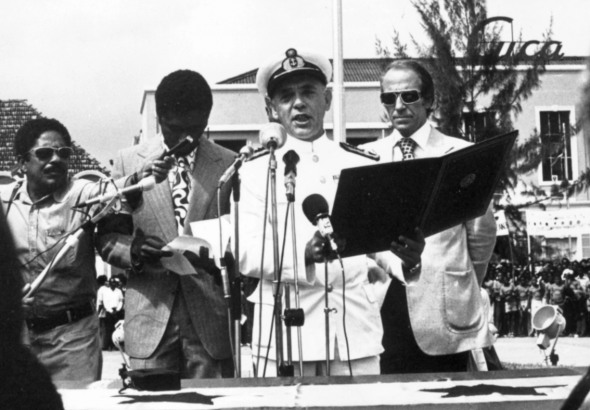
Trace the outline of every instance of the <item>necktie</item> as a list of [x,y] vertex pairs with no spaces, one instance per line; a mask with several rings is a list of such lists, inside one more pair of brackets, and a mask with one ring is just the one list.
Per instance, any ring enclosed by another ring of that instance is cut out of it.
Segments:
[[416,143],[413,139],[403,137],[405,138],[401,138],[398,142],[398,146],[399,145],[403,155],[403,161],[408,160],[414,159],[414,154],[413,154]]
[[189,194],[191,186],[191,179],[187,170],[189,167],[187,161],[184,157],[179,157],[177,160],[177,168],[172,190],[172,196],[174,208],[174,213],[177,224],[179,235],[182,235],[184,230],[184,223],[187,215],[189,202]]

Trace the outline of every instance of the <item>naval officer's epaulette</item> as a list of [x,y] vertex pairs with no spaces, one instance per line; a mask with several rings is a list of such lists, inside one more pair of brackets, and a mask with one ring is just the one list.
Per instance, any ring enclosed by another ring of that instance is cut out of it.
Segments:
[[349,152],[357,154],[373,160],[375,161],[379,161],[380,157],[377,153],[372,150],[366,150],[352,145],[347,143],[341,142],[340,145],[343,149]]
[[259,147],[261,148],[256,149],[252,155],[248,160],[248,162],[264,156],[269,154],[270,152],[269,150],[263,147]]

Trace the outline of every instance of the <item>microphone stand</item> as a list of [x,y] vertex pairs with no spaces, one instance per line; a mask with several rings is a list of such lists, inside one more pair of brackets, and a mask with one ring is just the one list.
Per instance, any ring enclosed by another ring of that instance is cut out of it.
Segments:
[[[230,345],[234,351],[235,344],[232,340],[233,318],[234,318],[232,306],[235,299],[232,296],[232,292],[230,285],[229,271],[235,267],[231,264],[234,262],[230,252],[226,252],[223,246],[223,237],[221,215],[222,217],[221,198],[221,185],[219,185],[217,189],[217,201],[219,230],[219,250],[220,272],[224,297],[226,304],[228,316],[228,332]],[[236,361],[236,357],[232,351],[232,359],[234,366],[234,376],[238,379],[238,371],[239,365]]]
[[324,296],[325,306],[324,310],[325,316],[325,333],[326,355],[326,372],[327,376],[330,376],[330,332],[329,328],[330,312],[332,311],[336,312],[338,310],[329,307],[329,303],[328,266],[328,262],[326,259],[325,264],[325,281]]
[[235,360],[236,378],[241,378],[241,316],[242,312],[241,307],[241,279],[239,269],[239,212],[240,190],[240,179],[237,171],[232,177],[232,192],[234,208],[233,210],[235,231],[234,234],[234,251],[235,259],[234,263],[233,276],[230,280],[232,305],[231,311],[234,325],[234,352]]
[[26,284],[22,289],[23,298],[31,297],[39,288],[47,276],[53,269],[60,262],[70,249],[76,246],[82,236],[89,228],[94,226],[98,221],[108,214],[120,197],[115,196],[104,206],[102,210],[89,220],[85,222],[75,231],[67,237],[63,246],[52,260],[43,270],[39,275],[30,285]]
[[287,328],[289,364],[291,366],[291,326],[297,326],[298,352],[300,377],[303,377],[303,364],[302,341],[301,327],[304,323],[304,313],[300,306],[300,299],[298,277],[298,265],[295,214],[294,210],[295,194],[295,173],[291,172],[285,176],[286,180],[285,184],[287,189],[287,199],[291,206],[288,206],[291,222],[293,257],[294,286],[295,294],[295,309],[290,309],[290,299],[289,288],[286,284],[286,298],[285,321]]
[[276,174],[277,164],[275,155],[275,151],[277,147],[277,141],[271,140],[268,144],[268,148],[270,152],[269,165],[270,174],[271,204],[271,222],[273,238],[273,253],[274,269],[273,284],[274,306],[275,335],[276,345],[276,356],[277,376],[283,376],[284,361],[283,354],[283,344],[282,321],[281,315],[282,307],[282,288],[279,282],[279,251],[278,228],[277,209],[276,186]]

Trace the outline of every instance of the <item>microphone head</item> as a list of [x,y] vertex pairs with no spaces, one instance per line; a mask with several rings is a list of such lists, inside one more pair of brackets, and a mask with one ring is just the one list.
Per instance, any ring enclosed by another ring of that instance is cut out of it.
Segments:
[[281,124],[277,123],[270,123],[263,126],[260,131],[259,136],[259,140],[260,144],[267,148],[268,148],[274,144],[276,144],[275,149],[279,149],[285,144],[287,136],[285,128]]
[[315,225],[316,223],[316,218],[320,215],[329,214],[329,206],[326,200],[322,195],[318,194],[312,194],[305,198],[302,204],[303,211],[305,215],[310,222]]
[[283,158],[283,162],[286,164],[290,164],[295,165],[299,162],[300,158],[298,154],[293,150],[290,150],[284,154]]
[[141,188],[142,191],[148,191],[155,188],[156,184],[156,181],[154,176],[150,175],[149,177],[145,178],[142,179],[138,184]]
[[252,146],[248,145],[245,145],[240,149],[239,154],[242,155],[244,158],[244,160],[248,160],[252,156],[254,152],[254,148]]

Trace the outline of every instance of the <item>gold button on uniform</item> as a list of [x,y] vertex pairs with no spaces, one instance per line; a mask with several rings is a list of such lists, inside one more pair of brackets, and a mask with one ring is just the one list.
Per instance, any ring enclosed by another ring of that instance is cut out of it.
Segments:
[[325,177],[323,176],[320,177],[320,182],[323,183],[327,182],[326,181]]
[[314,162],[318,162],[319,161],[319,157],[317,155],[313,155],[312,158],[312,159]]
[[330,292],[334,291],[333,290],[333,286],[332,285],[328,285],[327,287],[327,291]]

